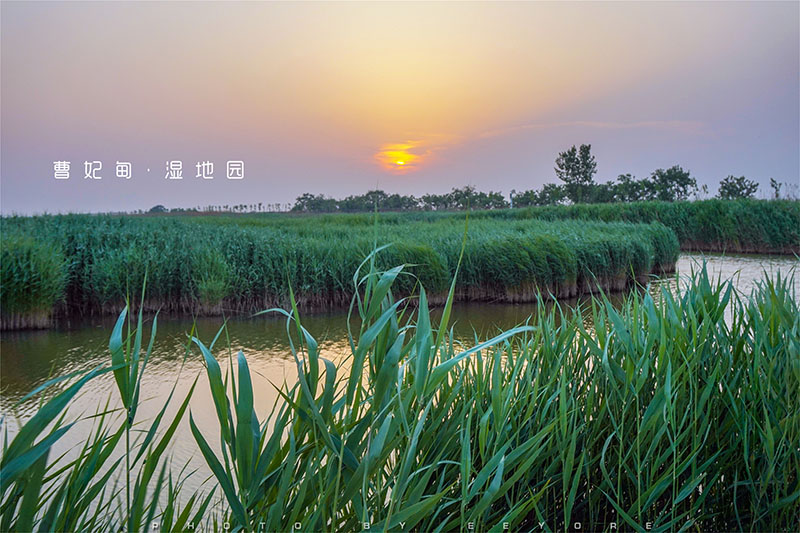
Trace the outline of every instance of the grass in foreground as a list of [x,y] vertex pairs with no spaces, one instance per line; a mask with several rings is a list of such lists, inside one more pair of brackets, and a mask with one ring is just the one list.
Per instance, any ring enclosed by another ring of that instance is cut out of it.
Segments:
[[[192,339],[204,360],[219,422],[219,434],[202,434],[189,415],[192,434],[217,483],[214,493],[180,493],[187,474],[170,468],[166,450],[175,428],[191,405],[190,393],[169,425],[159,417],[130,441],[142,376],[150,350],[142,340],[142,322],[124,334],[125,312],[111,335],[112,366],[83,376],[46,403],[3,448],[0,520],[1,530],[139,530],[156,520],[164,531],[185,531],[190,523],[284,532],[300,521],[303,531],[360,531],[368,521],[373,531],[465,531],[471,521],[477,531],[530,530],[541,522],[548,530],[565,530],[578,520],[586,530],[609,529],[615,521],[621,530],[652,530],[789,531],[800,521],[800,317],[793,279],[767,279],[751,294],[741,298],[727,282],[711,282],[702,269],[680,294],[632,295],[619,311],[603,296],[592,302],[594,330],[586,330],[582,315],[562,313],[560,324],[543,307],[530,322],[469,348],[456,345],[447,329],[452,292],[439,327],[432,327],[423,289],[414,316],[390,292],[405,269],[377,270],[371,256],[352,282],[360,288],[350,310],[362,318],[359,330],[351,332],[351,359],[339,367],[320,357],[314,337],[302,327],[296,308],[284,312],[300,379],[283,387],[281,399],[266,420],[257,420],[253,404],[253,384],[245,355],[240,352],[225,375],[216,356],[220,335],[209,344]],[[76,460],[49,457],[52,444],[71,428],[63,413],[71,397],[96,374],[113,371],[126,415],[120,424],[103,409]],[[113,461],[115,447],[126,451]]]

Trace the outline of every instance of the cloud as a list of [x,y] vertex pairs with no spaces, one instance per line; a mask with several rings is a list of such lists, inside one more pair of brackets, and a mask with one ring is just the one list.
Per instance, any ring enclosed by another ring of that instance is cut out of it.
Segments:
[[373,160],[385,171],[398,175],[410,174],[432,163],[439,154],[453,147],[475,141],[511,135],[528,130],[543,130],[563,128],[579,128],[605,130],[659,130],[693,136],[710,135],[710,130],[707,124],[700,121],[657,120],[625,122],[595,121],[534,122],[486,131],[470,136],[461,136],[450,134],[431,134],[414,136],[404,141],[383,144],[373,156]]
[[518,131],[576,127],[600,129],[650,129],[672,131],[692,135],[706,135],[710,133],[707,123],[699,121],[656,120],[653,121],[617,122],[603,121],[573,121],[542,123],[531,123],[487,131],[480,134],[477,138],[487,138],[507,135]]

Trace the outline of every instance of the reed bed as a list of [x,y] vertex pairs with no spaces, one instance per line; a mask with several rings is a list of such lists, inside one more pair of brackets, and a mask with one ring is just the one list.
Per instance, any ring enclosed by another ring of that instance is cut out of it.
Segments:
[[[551,313],[542,305],[527,323],[464,347],[450,335],[449,316],[457,284],[452,283],[440,323],[431,323],[426,292],[420,286],[413,312],[407,299],[392,296],[397,282],[407,274],[405,266],[381,270],[379,255],[370,255],[350,280],[356,290],[350,313],[359,317],[350,333],[351,355],[339,365],[320,357],[314,335],[305,329],[293,298],[290,310],[269,310],[284,315],[299,380],[281,386],[281,397],[265,420],[257,419],[253,403],[253,381],[244,353],[232,354],[224,346],[224,326],[214,340],[191,339],[191,357],[203,358],[219,424],[218,434],[203,434],[191,417],[191,393],[184,399],[171,422],[161,420],[163,412],[147,426],[135,420],[139,384],[157,331],[154,320],[149,343],[143,340],[142,319],[126,328],[124,310],[110,338],[111,366],[78,377],[46,403],[3,448],[0,493],[0,530],[140,530],[153,525],[164,531],[186,531],[189,525],[231,530],[310,531],[382,531],[489,531],[574,530],[576,521],[584,531],[795,531],[800,517],[800,314],[793,276],[765,278],[750,295],[738,295],[728,281],[710,280],[704,268],[694,274],[680,293],[632,293],[619,310],[601,293],[585,308],[569,314],[557,305]],[[78,459],[65,461],[47,456],[54,442],[73,428],[62,413],[71,398],[100,372],[114,372],[125,415],[115,421],[102,406]],[[188,472],[170,466],[166,445],[187,413],[192,434],[217,483],[213,492],[181,493]],[[111,450],[122,446],[126,453],[113,461]],[[591,314],[594,329],[586,329],[583,314]]]
[[[290,282],[301,310],[346,307],[354,294],[350,276],[378,241],[393,243],[379,258],[382,268],[405,263],[416,278],[404,276],[395,283],[397,294],[411,294],[418,278],[428,289],[434,302],[443,303],[461,251],[464,219],[453,217],[427,221],[401,221],[380,214],[377,228],[372,217],[254,217],[233,221],[229,218],[206,217],[54,216],[3,218],[4,234],[25,235],[43,245],[60,249],[64,258],[63,289],[54,303],[57,315],[116,314],[148,274],[148,296],[144,308],[169,312],[211,314],[251,312],[274,306],[288,306]],[[591,222],[487,219],[471,222],[462,271],[456,293],[456,298],[508,301],[532,301],[537,295],[572,296],[600,289],[621,290],[634,281],[674,268],[679,246],[673,233],[663,225]],[[2,293],[21,300],[29,296],[23,285],[4,282]]]
[[761,200],[747,199],[731,200],[711,199],[691,202],[639,202],[604,204],[580,204],[568,206],[549,206],[494,212],[482,212],[481,216],[520,218],[532,218],[548,220],[580,219],[584,220],[621,221],[641,223],[661,222],[675,232],[683,250],[696,251],[738,253],[751,253],[800,254],[800,200]]
[[[651,201],[543,206],[513,209],[499,209],[472,211],[471,219],[514,220],[538,219],[553,221],[572,220],[641,223],[660,223],[670,228],[676,235],[683,250],[736,253],[800,254],[800,201],[794,200],[710,199],[708,200],[671,202]],[[209,217],[213,224],[222,223],[253,227],[270,226],[274,224],[303,224],[304,217],[289,218],[275,214],[263,215],[224,215]],[[430,211],[382,213],[382,224],[403,224],[413,221],[435,222],[444,219],[463,218],[463,212]],[[316,216],[321,222],[344,221],[352,225],[370,225],[371,217],[365,214],[332,214]]]
[[46,327],[50,325],[54,306],[62,301],[65,283],[66,265],[63,255],[57,247],[51,244],[18,234],[4,234],[0,243],[0,329],[16,329],[30,327]]

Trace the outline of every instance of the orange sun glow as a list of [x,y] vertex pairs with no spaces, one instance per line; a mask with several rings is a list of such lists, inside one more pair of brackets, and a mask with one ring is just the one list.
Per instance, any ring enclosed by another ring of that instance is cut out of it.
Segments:
[[424,154],[415,153],[416,142],[404,142],[406,143],[387,144],[382,146],[380,150],[374,155],[375,159],[383,169],[396,174],[405,174],[417,170],[422,162]]

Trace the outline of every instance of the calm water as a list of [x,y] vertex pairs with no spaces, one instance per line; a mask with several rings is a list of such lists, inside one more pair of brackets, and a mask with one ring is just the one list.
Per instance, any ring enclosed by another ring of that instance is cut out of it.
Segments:
[[[37,398],[19,404],[20,398],[52,377],[110,364],[107,343],[114,321],[113,317],[87,323],[66,323],[53,330],[39,331],[5,332],[0,340],[0,410],[10,435],[16,433],[18,421],[27,419],[36,410]],[[174,387],[175,397],[168,415],[174,413],[195,379],[200,378],[190,405],[195,421],[210,443],[217,443],[218,426],[200,355],[196,350],[187,354],[186,347],[192,319],[168,319],[161,317],[155,347],[142,384],[143,402],[136,416],[145,430]],[[266,416],[277,397],[274,387],[286,381],[293,383],[296,371],[287,340],[285,318],[271,317],[229,320],[226,340],[224,334],[218,345],[226,348],[214,352],[222,360],[230,347],[233,355],[240,349],[244,351],[253,374],[256,409],[261,420]],[[799,264],[795,258],[770,256],[731,256],[683,254],[678,263],[678,276],[686,275],[705,259],[712,275],[733,280],[739,290],[746,293],[761,279],[764,271],[787,273]],[[536,310],[533,304],[462,304],[454,306],[455,335],[467,346],[476,332],[482,339],[523,322]],[[303,317],[303,324],[319,342],[323,357],[336,361],[341,361],[349,349],[346,328],[346,313],[337,312]],[[91,381],[69,407],[73,417],[93,414],[108,402],[113,407],[118,405],[114,381],[110,374]],[[207,475],[205,465],[188,428],[188,422],[184,421],[172,450],[175,465],[179,467],[188,462],[200,471],[188,485],[189,489],[199,487]],[[202,318],[197,321],[195,336],[209,344],[222,323],[220,318]],[[65,451],[79,442],[91,426],[91,421],[82,421],[61,440],[55,451]],[[652,288],[666,284],[674,292],[678,284],[676,276],[654,281]],[[228,363],[221,362],[224,370]]]

